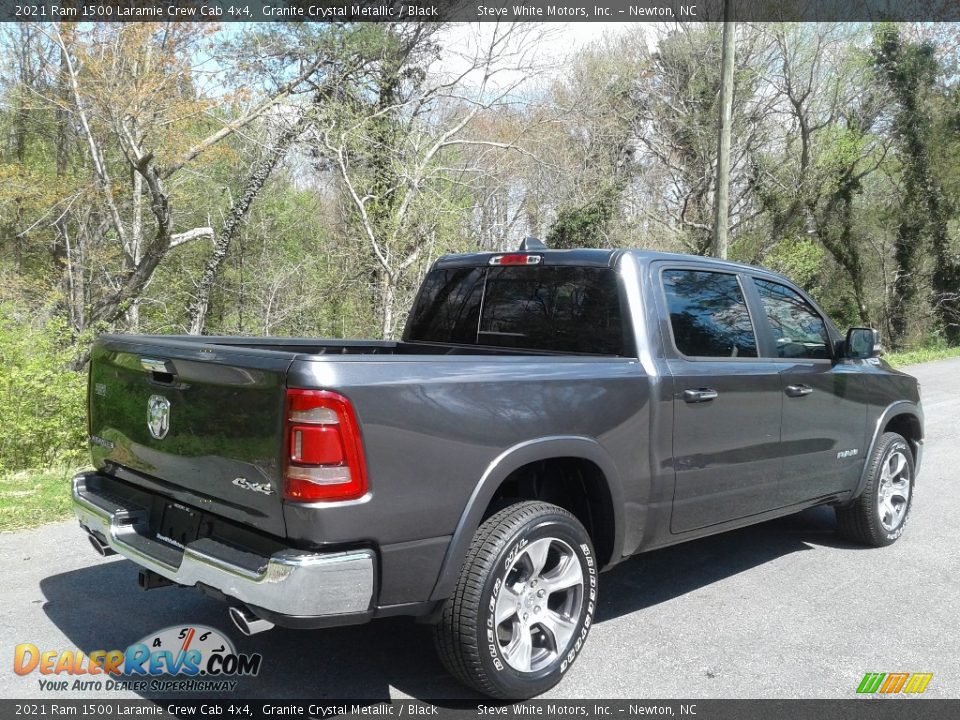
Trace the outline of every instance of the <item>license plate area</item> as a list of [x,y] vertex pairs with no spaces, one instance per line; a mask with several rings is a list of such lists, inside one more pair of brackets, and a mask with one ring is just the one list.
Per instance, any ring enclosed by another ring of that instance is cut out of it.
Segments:
[[164,505],[159,526],[156,535],[156,539],[166,544],[182,549],[189,543],[197,539],[201,520],[201,513],[174,502],[169,502]]

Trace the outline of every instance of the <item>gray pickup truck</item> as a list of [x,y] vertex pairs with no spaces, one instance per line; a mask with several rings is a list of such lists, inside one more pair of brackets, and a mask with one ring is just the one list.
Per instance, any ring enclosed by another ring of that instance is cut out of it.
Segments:
[[94,470],[73,479],[74,510],[95,548],[103,555],[118,553],[138,564],[140,586],[190,585],[227,602],[233,623],[246,635],[278,626],[307,629],[407,614],[434,625],[437,649],[446,667],[463,682],[493,697],[525,699],[558,683],[584,646],[597,604],[599,573],[631,555],[822,505],[835,506],[839,531],[854,541],[880,547],[898,539],[909,513],[924,437],[918,382],[879,359],[873,330],[855,327],[842,337],[823,312],[788,279],[763,269],[706,258],[627,250],[550,250],[530,239],[517,252],[444,256],[429,270],[399,342],[223,337],[101,336],[93,348],[89,379],[89,433]]

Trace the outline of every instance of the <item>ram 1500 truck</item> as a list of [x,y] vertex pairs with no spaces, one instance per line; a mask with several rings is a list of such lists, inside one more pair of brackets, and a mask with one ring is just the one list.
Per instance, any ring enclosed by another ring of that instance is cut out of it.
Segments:
[[533,697],[557,683],[581,651],[596,610],[601,572],[631,555],[822,505],[835,506],[840,533],[868,546],[888,545],[900,537],[909,513],[924,437],[918,382],[878,358],[873,330],[855,327],[842,337],[818,305],[786,278],[760,268],[706,258],[628,250],[550,250],[530,238],[518,252],[464,254],[438,259],[423,282],[400,341],[104,335],[94,344],[89,374],[89,434],[94,469],[73,479],[74,512],[100,554],[119,553],[138,565],[141,586],[190,585],[225,601],[235,625],[247,635],[276,625],[307,629],[407,614],[433,624],[439,656],[456,677],[485,694],[503,698]]

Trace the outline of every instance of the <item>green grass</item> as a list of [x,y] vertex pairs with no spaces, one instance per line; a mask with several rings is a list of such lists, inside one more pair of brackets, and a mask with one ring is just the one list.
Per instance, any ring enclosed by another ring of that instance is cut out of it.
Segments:
[[960,347],[931,346],[907,351],[889,353],[884,356],[885,360],[895,367],[917,364],[953,357],[960,357]]
[[71,502],[70,482],[75,470],[66,468],[55,469],[19,471],[0,475],[0,531],[20,530],[67,518],[70,514]]

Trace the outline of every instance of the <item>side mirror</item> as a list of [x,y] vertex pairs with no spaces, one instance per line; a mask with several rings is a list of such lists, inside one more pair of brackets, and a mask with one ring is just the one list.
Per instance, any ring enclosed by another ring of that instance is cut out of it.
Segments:
[[877,332],[874,329],[865,327],[855,327],[848,330],[844,347],[844,356],[851,359],[866,359],[881,356],[882,350],[878,342]]

